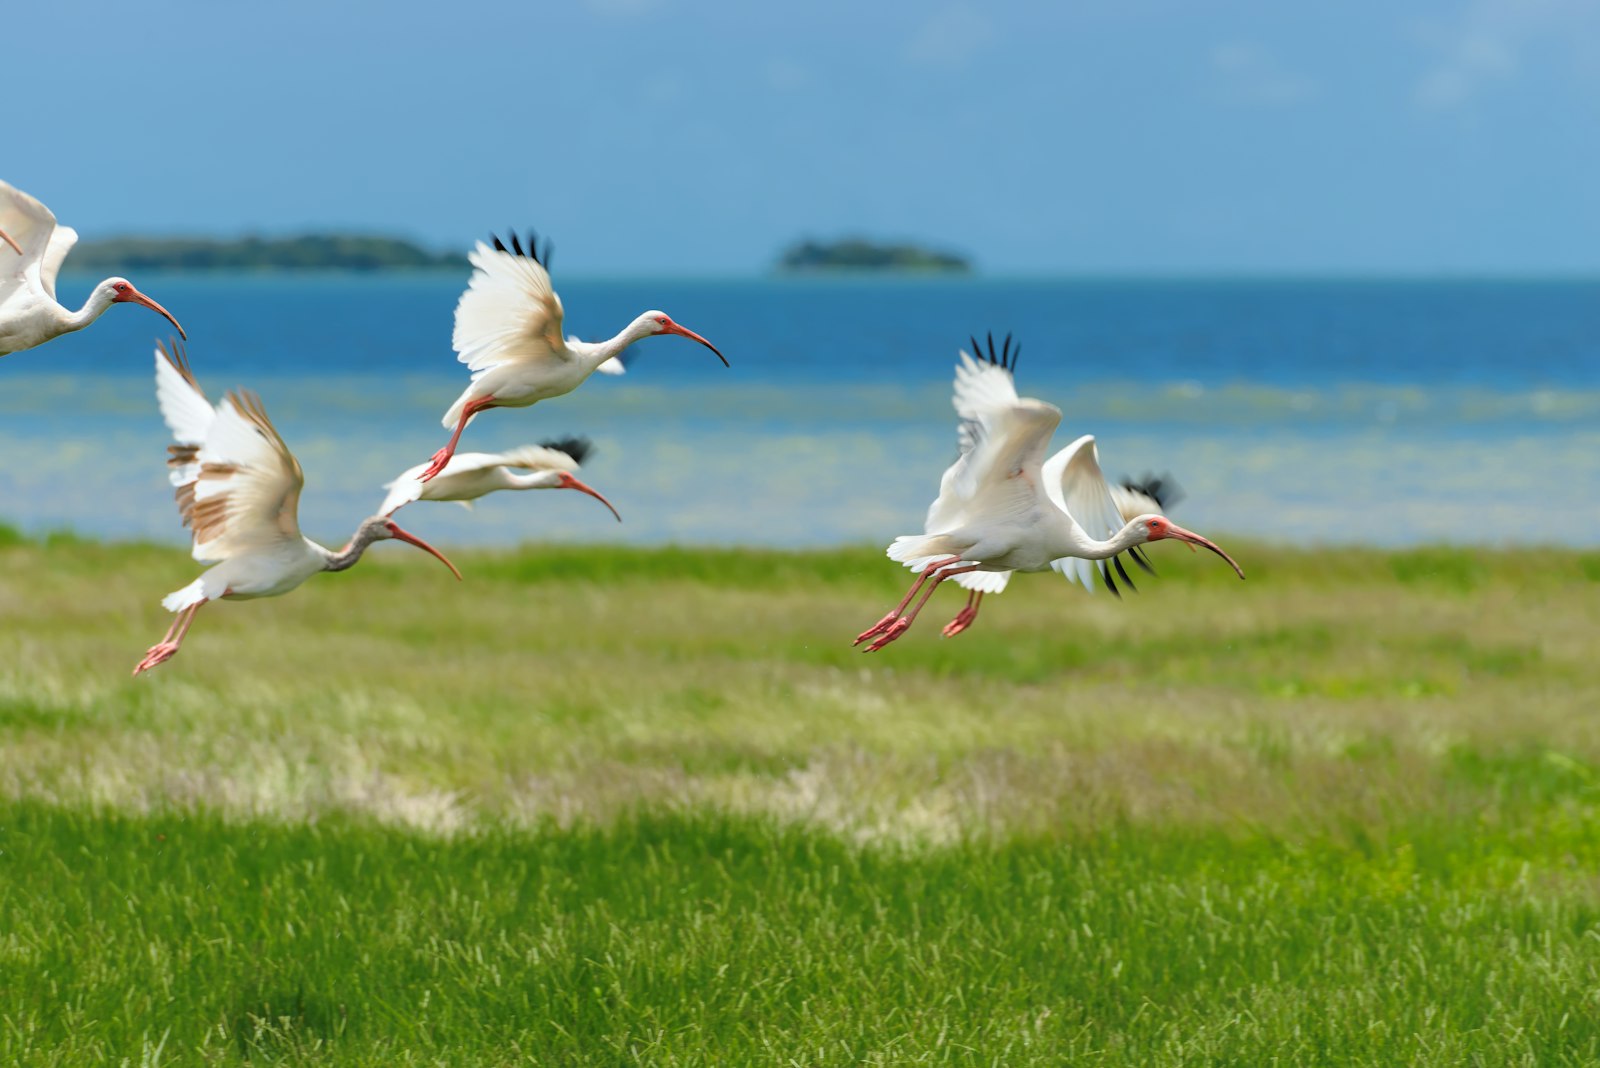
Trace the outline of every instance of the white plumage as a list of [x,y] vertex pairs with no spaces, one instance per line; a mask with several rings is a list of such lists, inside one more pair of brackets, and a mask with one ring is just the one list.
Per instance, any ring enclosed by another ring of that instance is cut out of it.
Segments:
[[[1111,567],[1131,586],[1117,556],[1149,541],[1176,538],[1217,551],[1243,577],[1236,564],[1216,545],[1154,513],[1123,518],[1101,471],[1093,436],[1084,435],[1046,461],[1044,453],[1062,415],[1054,405],[1016,395],[1011,373],[1015,363],[1008,339],[999,353],[989,337],[988,368],[964,351],[959,357],[954,402],[960,417],[962,454],[941,478],[940,494],[929,511],[923,534],[897,537],[886,553],[920,576],[896,608],[856,638],[857,643],[876,637],[868,651],[878,650],[904,633],[941,581],[1053,568],[1094,590],[1096,577],[1111,591],[1117,590]],[[960,633],[976,615],[977,595],[997,580],[985,579],[945,633]],[[930,576],[932,584],[908,614],[901,615]]]
[[679,334],[709,347],[726,366],[727,361],[709,341],[658,311],[645,312],[609,341],[590,343],[562,335],[564,310],[548,276],[549,246],[540,254],[533,234],[525,250],[514,233],[509,248],[496,237],[492,246],[479,242],[468,256],[475,271],[457,305],[453,341],[458,358],[472,372],[472,382],[443,415],[442,425],[453,432],[449,443],[436,453],[417,478],[424,483],[438,476],[453,455],[462,431],[480,411],[502,407],[524,407],[573,391],[597,370],[609,374],[622,374],[624,350],[642,338],[658,334]]
[[379,511],[379,515],[391,515],[401,507],[419,500],[454,501],[470,510],[475,499],[500,490],[573,489],[599,499],[620,520],[620,516],[603,495],[579,480],[572,474],[593,450],[587,439],[573,438],[507,449],[504,453],[456,453],[436,477],[425,483],[419,480],[427,465],[413,467],[385,486],[389,491]]
[[55,284],[63,261],[79,237],[74,229],[58,225],[54,214],[37,199],[0,180],[0,236],[20,254],[16,258],[0,257],[0,356],[32,348],[61,335],[87,327],[114,303],[137,303],[163,314],[182,335],[184,330],[165,308],[139,291],[127,280],[116,276],[97,284],[84,306],[74,313],[56,300]]
[[182,521],[193,531],[192,558],[210,566],[197,580],[163,598],[163,607],[178,614],[163,641],[152,647],[134,670],[135,676],[171,658],[177,651],[197,610],[210,600],[267,597],[289,592],[319,571],[342,570],[353,565],[373,541],[396,538],[418,546],[456,570],[442,554],[380,515],[362,523],[346,548],[336,554],[301,535],[296,511],[304,480],[301,467],[270,420],[258,396],[246,390],[234,391],[213,408],[190,371],[184,352],[175,342],[170,356],[162,345],[156,347],[156,385],[158,406],[174,438],[168,462]]

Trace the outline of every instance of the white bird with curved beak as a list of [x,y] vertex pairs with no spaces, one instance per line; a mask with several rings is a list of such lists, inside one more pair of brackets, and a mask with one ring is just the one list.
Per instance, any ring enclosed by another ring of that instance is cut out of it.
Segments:
[[364,520],[342,551],[334,552],[301,535],[296,511],[304,480],[301,467],[268,417],[257,395],[247,391],[231,392],[214,408],[197,385],[182,349],[174,341],[171,355],[158,343],[156,350],[156,384],[160,410],[174,437],[168,462],[183,523],[193,529],[193,559],[211,566],[196,581],[162,599],[163,607],[177,614],[165,637],[150,649],[133,670],[135,677],[175,656],[198,610],[211,600],[269,597],[289,592],[316,573],[350,569],[374,541],[397,539],[416,546],[441,560],[459,580],[461,574],[441,552],[380,514]]
[[[1116,588],[1107,562],[1150,541],[1173,539],[1204,547],[1224,558],[1242,579],[1243,571],[1219,546],[1155,513],[1124,520],[1100,469],[1093,435],[1084,435],[1046,461],[1043,454],[1062,417],[1059,409],[1040,400],[1017,397],[1007,374],[1004,388],[965,352],[958,367],[958,410],[973,413],[963,425],[964,454],[942,477],[940,497],[930,509],[925,534],[897,537],[886,553],[919,575],[897,607],[855,638],[855,645],[876,638],[866,651],[876,651],[902,636],[942,582],[965,575],[1053,569],[1093,590],[1097,577],[1114,593]],[[967,404],[960,399],[964,375],[975,389]],[[926,583],[927,589],[909,612],[905,611]]]
[[[963,457],[976,444],[974,428],[981,408],[1016,402],[1015,373],[1021,348],[1008,333],[998,351],[992,334],[987,336],[987,354],[976,338],[969,338],[972,352],[960,351],[951,401],[961,421],[958,427],[958,450]],[[1125,523],[1147,513],[1165,516],[1168,508],[1183,496],[1171,478],[1146,475],[1140,483],[1126,479],[1109,487],[1119,515]],[[1012,572],[974,571],[955,576],[954,581],[969,592],[967,603],[941,631],[944,637],[958,636],[974,624],[985,595],[1004,592]],[[924,532],[937,533],[948,520],[947,512],[953,505],[942,495],[930,506]],[[1154,568],[1138,547],[1132,547],[1126,554],[1137,566],[1154,576]],[[1130,590],[1138,590],[1118,557],[1108,561]],[[1108,569],[1103,580],[1113,594],[1121,596]],[[960,456],[943,477],[950,480],[960,463]]]
[[82,308],[73,312],[56,300],[55,283],[65,257],[79,238],[72,228],[58,226],[55,216],[37,199],[0,180],[0,237],[20,255],[18,260],[0,259],[0,356],[36,347],[54,338],[89,326],[115,303],[136,303],[165,316],[185,339],[185,331],[171,313],[124,278],[111,277],[97,284]]
[[420,500],[454,501],[471,510],[473,501],[490,493],[503,490],[571,489],[592,496],[606,506],[620,523],[622,518],[606,497],[571,474],[594,452],[589,439],[574,437],[512,448],[503,453],[456,453],[437,476],[424,484],[419,477],[428,465],[415,466],[384,487],[389,490],[378,514],[391,515],[404,505]]
[[615,337],[597,344],[562,335],[564,308],[552,287],[548,270],[551,248],[547,242],[542,258],[532,233],[525,251],[513,232],[510,249],[495,236],[492,248],[480,241],[468,256],[475,270],[455,312],[453,347],[472,373],[472,382],[443,416],[443,427],[454,430],[448,443],[425,465],[419,480],[426,483],[439,474],[453,456],[462,431],[478,413],[494,408],[527,406],[571,392],[596,372],[622,374],[625,350],[640,339],[661,334],[678,334],[708,347],[727,367],[728,361],[711,342],[657,310],[644,312]]

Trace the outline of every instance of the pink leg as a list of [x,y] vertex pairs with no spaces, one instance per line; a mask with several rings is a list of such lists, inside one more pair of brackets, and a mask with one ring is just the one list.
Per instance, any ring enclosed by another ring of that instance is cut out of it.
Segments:
[[197,612],[207,602],[203,601],[179,612],[163,640],[151,648],[131,673],[136,676],[166,661],[176,654]]
[[876,651],[900,637],[911,625],[924,606],[928,603],[939,584],[949,578],[979,569],[977,563],[959,567],[947,567],[939,572],[910,613],[894,621],[888,629],[864,651],[869,652]]
[[474,415],[482,411],[495,406],[495,399],[491,396],[473,400],[465,406],[454,432],[447,445],[435,453],[431,459],[429,467],[419,476],[419,482],[426,483],[441,472],[453,456],[464,428]]
[[970,595],[966,605],[942,631],[943,637],[952,637],[961,633],[975,621],[984,594],[980,591],[973,591]]
[[952,556],[945,559],[933,561],[920,573],[905,596],[893,610],[856,638],[852,645],[858,645],[867,639],[887,630],[910,602],[932,573],[939,568],[959,561],[960,556]]

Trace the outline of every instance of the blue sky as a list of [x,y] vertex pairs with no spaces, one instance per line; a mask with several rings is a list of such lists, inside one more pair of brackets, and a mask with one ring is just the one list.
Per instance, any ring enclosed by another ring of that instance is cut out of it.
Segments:
[[39,196],[87,237],[126,232],[281,232],[336,227],[400,233],[456,247],[495,227],[536,226],[556,239],[558,268],[585,273],[747,273],[765,269],[782,245],[802,235],[906,237],[969,252],[991,273],[1600,273],[1600,4],[1590,0],[1304,3],[1170,0],[1027,4],[996,2],[706,4],[672,0],[587,0],[564,3],[392,0],[381,5],[294,0],[252,5],[166,0],[125,6],[62,0],[7,8],[5,65],[12,92],[0,176]]

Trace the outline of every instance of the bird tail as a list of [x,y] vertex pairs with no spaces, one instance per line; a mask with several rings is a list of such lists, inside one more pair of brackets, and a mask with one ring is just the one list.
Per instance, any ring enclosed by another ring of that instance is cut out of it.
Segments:
[[1011,572],[973,571],[956,576],[955,581],[962,587],[971,591],[985,593],[1001,593],[1006,588]]
[[461,417],[463,411],[467,405],[479,395],[470,386],[456,400],[446,412],[441,422],[446,430],[453,431]]
[[178,612],[204,602],[210,599],[204,590],[204,575],[187,586],[164,597],[161,605],[170,612]]
[[383,516],[391,515],[400,508],[419,499],[424,491],[424,486],[414,477],[402,477],[384,486],[388,492],[377,514]]
[[960,551],[947,534],[923,534],[897,537],[885,551],[888,558],[905,565],[915,573],[921,573],[932,561],[957,555]]

